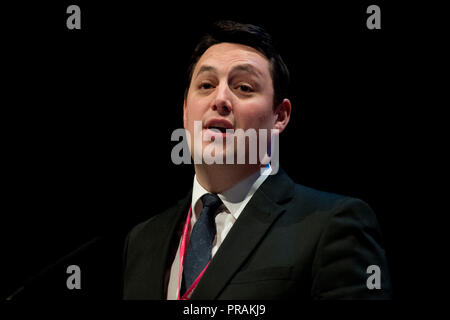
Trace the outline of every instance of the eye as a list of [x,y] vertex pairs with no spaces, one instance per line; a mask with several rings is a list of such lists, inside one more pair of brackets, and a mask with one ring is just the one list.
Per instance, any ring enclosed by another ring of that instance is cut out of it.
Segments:
[[243,92],[248,93],[252,92],[253,91],[251,87],[250,86],[245,84],[242,84],[238,86],[238,89]]
[[211,89],[213,87],[211,83],[207,82],[204,82],[200,84],[200,89],[207,90]]

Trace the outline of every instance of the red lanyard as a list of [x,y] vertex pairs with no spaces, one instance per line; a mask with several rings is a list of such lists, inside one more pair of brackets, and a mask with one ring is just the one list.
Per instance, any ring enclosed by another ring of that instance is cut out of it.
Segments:
[[191,205],[183,230],[182,240],[180,250],[180,256],[179,273],[177,293],[177,300],[188,300],[192,294],[193,291],[202,277],[204,273],[209,265],[209,262],[198,276],[191,286],[183,295],[180,299],[180,288],[182,277],[184,260],[185,258],[187,248],[186,246],[189,241],[188,231],[190,223],[191,214],[192,210],[192,206]]

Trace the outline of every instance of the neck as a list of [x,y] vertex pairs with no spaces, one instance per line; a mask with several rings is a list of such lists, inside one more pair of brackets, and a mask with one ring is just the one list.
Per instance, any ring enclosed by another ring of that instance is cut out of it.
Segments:
[[229,189],[239,182],[248,177],[257,171],[260,170],[261,166],[256,164],[250,165],[245,165],[241,164],[237,165],[210,165],[202,164],[200,165],[196,164],[195,169],[197,180],[204,189],[212,193],[221,193]]

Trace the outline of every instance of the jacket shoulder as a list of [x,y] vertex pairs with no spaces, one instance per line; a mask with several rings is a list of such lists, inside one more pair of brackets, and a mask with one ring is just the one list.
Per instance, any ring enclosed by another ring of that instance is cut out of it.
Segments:
[[294,184],[292,201],[294,205],[301,206],[303,212],[330,212],[335,210],[335,208],[339,207],[347,202],[360,201],[362,202],[362,200],[355,198],[335,193],[320,190],[309,187],[304,186],[300,184]]
[[289,206],[292,212],[302,213],[303,216],[314,216],[319,219],[328,219],[334,216],[338,217],[343,216],[351,217],[363,225],[377,226],[378,224],[375,214],[370,206],[364,201],[358,198],[319,190],[309,187],[304,186],[299,184],[295,184],[294,189],[293,196],[290,202]]

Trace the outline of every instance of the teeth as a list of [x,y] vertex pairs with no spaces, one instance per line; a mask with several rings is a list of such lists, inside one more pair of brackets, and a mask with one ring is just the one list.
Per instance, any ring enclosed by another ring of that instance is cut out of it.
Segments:
[[226,128],[222,127],[211,126],[210,129],[216,129],[224,133],[226,132]]

